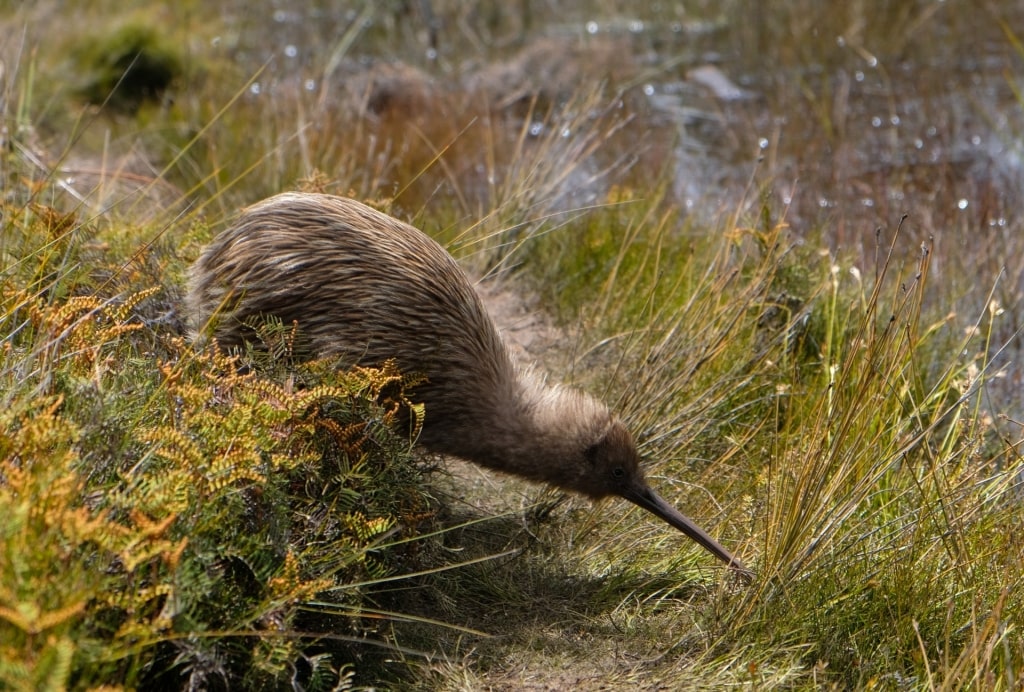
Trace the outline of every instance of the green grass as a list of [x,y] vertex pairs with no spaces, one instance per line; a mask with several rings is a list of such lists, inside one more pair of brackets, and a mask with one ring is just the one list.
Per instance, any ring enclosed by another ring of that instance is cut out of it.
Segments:
[[[512,111],[492,109],[472,92],[461,107],[431,87],[414,95],[415,112],[359,110],[359,98],[322,82],[339,74],[354,80],[345,50],[367,50],[400,36],[417,45],[399,3],[372,10],[372,30],[332,16],[339,30],[301,74],[318,85],[309,91],[279,57],[268,62],[252,48],[276,36],[270,23],[246,35],[197,2],[172,11],[137,2],[122,22],[101,19],[110,3],[94,2],[61,17],[45,6],[19,8],[6,18],[3,75],[0,221],[0,681],[4,689],[176,688],[319,689],[352,686],[422,689],[662,687],[1017,689],[1024,669],[1022,594],[1021,426],[993,403],[1014,289],[980,280],[967,301],[940,242],[911,243],[896,222],[849,252],[826,251],[829,228],[793,230],[766,180],[727,210],[682,210],[670,191],[672,169],[657,146],[634,142],[630,95],[587,81],[566,98],[526,100]],[[436,235],[482,280],[533,293],[559,334],[556,346],[536,355],[553,373],[607,400],[636,434],[652,486],[757,571],[752,584],[741,583],[685,537],[621,502],[590,503],[472,467],[420,456],[397,412],[423,413],[390,369],[343,372],[290,357],[290,325],[265,326],[271,356],[248,353],[245,368],[223,353],[195,350],[186,338],[182,299],[187,266],[240,205],[293,186],[366,198]],[[120,59],[124,37],[148,37],[158,55],[176,46],[177,79],[119,110],[55,77],[69,69],[60,36],[95,34],[89,50]],[[467,44],[545,17],[470,11],[434,3]],[[795,2],[767,35],[799,28]],[[986,306],[964,316],[952,308],[965,303]],[[901,28],[922,19],[896,12]]]

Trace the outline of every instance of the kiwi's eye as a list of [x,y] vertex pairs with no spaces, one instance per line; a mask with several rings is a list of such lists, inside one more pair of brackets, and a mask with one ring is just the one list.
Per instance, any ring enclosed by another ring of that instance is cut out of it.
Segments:
[[624,468],[617,466],[612,469],[612,474],[616,479],[620,479],[624,477],[625,473]]

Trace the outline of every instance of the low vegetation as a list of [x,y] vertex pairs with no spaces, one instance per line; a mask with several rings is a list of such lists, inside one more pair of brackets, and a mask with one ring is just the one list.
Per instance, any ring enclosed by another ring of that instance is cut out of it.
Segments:
[[[274,61],[253,53],[252,26],[195,2],[170,11],[137,1],[125,21],[102,20],[102,0],[60,13],[45,5],[7,10],[0,92],[0,682],[2,689],[562,689],[750,687],[1017,690],[1024,675],[1022,501],[1021,424],[991,392],[1004,389],[1010,289],[974,280],[971,314],[957,313],[963,284],[935,277],[936,242],[911,243],[899,217],[852,252],[823,249],[829,228],[794,231],[768,180],[754,182],[726,209],[684,209],[663,150],[631,148],[632,90],[588,83],[499,105],[472,80],[445,87],[409,68],[363,84],[353,45],[409,35],[408,3],[368,5],[345,16],[319,59],[294,54],[287,13],[273,17],[286,36]],[[687,539],[621,502],[598,505],[423,454],[414,447],[418,422],[431,413],[404,394],[411,374],[294,358],[295,325],[263,324],[263,348],[234,355],[189,342],[182,298],[188,265],[239,205],[291,187],[357,195],[442,239],[483,284],[528,292],[559,331],[558,347],[531,354],[552,371],[608,400],[637,434],[653,486],[757,571],[752,584],[741,583]],[[530,15],[463,16],[441,1],[433,8],[467,40],[513,21],[526,32]],[[63,55],[40,35],[43,22],[56,34],[90,33]],[[282,68],[289,59],[311,61],[302,72]],[[464,89],[458,107],[443,89]]]

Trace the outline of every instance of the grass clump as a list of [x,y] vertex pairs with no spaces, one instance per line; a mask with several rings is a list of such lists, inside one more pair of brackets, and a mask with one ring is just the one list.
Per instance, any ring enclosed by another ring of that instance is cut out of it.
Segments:
[[[764,551],[759,584],[735,603],[736,638],[771,642],[782,652],[795,652],[814,677],[853,687],[903,685],[952,688],[1009,684],[1019,670],[1021,651],[1005,628],[1022,616],[1009,599],[1013,572],[1023,556],[1006,538],[1008,528],[1019,522],[1018,496],[1021,461],[1014,444],[1003,438],[980,402],[989,373],[985,329],[992,329],[990,313],[958,343],[949,335],[950,316],[927,322],[923,305],[927,294],[930,253],[925,246],[917,265],[899,269],[890,253],[869,284],[856,270],[844,272],[832,263],[815,318],[825,326],[817,361],[796,365],[778,396],[756,491]],[[765,667],[766,680],[779,663]]]
[[185,61],[172,42],[154,26],[141,23],[126,23],[107,33],[92,36],[82,41],[72,54],[81,75],[80,95],[90,104],[105,105],[117,110],[133,112],[146,102],[158,101],[171,86],[183,77]]
[[636,646],[664,647],[653,677],[681,684],[702,675],[708,685],[749,681],[768,686],[827,681],[845,687],[904,685],[929,687],[1014,686],[1024,653],[1011,631],[1020,618],[1013,577],[1024,556],[1008,536],[1019,523],[1020,431],[1001,423],[985,407],[987,384],[999,375],[989,360],[1002,312],[995,302],[958,336],[955,314],[935,314],[928,244],[914,263],[898,256],[898,230],[870,274],[842,259],[801,249],[784,224],[765,224],[683,244],[670,210],[665,216],[633,216],[634,226],[597,221],[543,247],[551,273],[561,282],[552,300],[578,290],[601,319],[583,312],[579,372],[595,372],[639,434],[655,488],[706,526],[760,574],[751,588],[735,591],[701,574],[702,552],[683,538],[662,531],[640,512],[583,523],[574,535],[576,574],[603,576],[589,604],[618,614],[617,628],[638,638]]

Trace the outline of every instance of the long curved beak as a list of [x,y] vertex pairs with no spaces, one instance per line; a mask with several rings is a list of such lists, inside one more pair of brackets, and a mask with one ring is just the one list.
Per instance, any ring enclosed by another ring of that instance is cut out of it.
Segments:
[[644,484],[629,488],[621,496],[659,517],[688,536],[735,570],[748,581],[753,578],[753,573],[745,565],[690,519],[681,513],[662,498],[652,489]]

